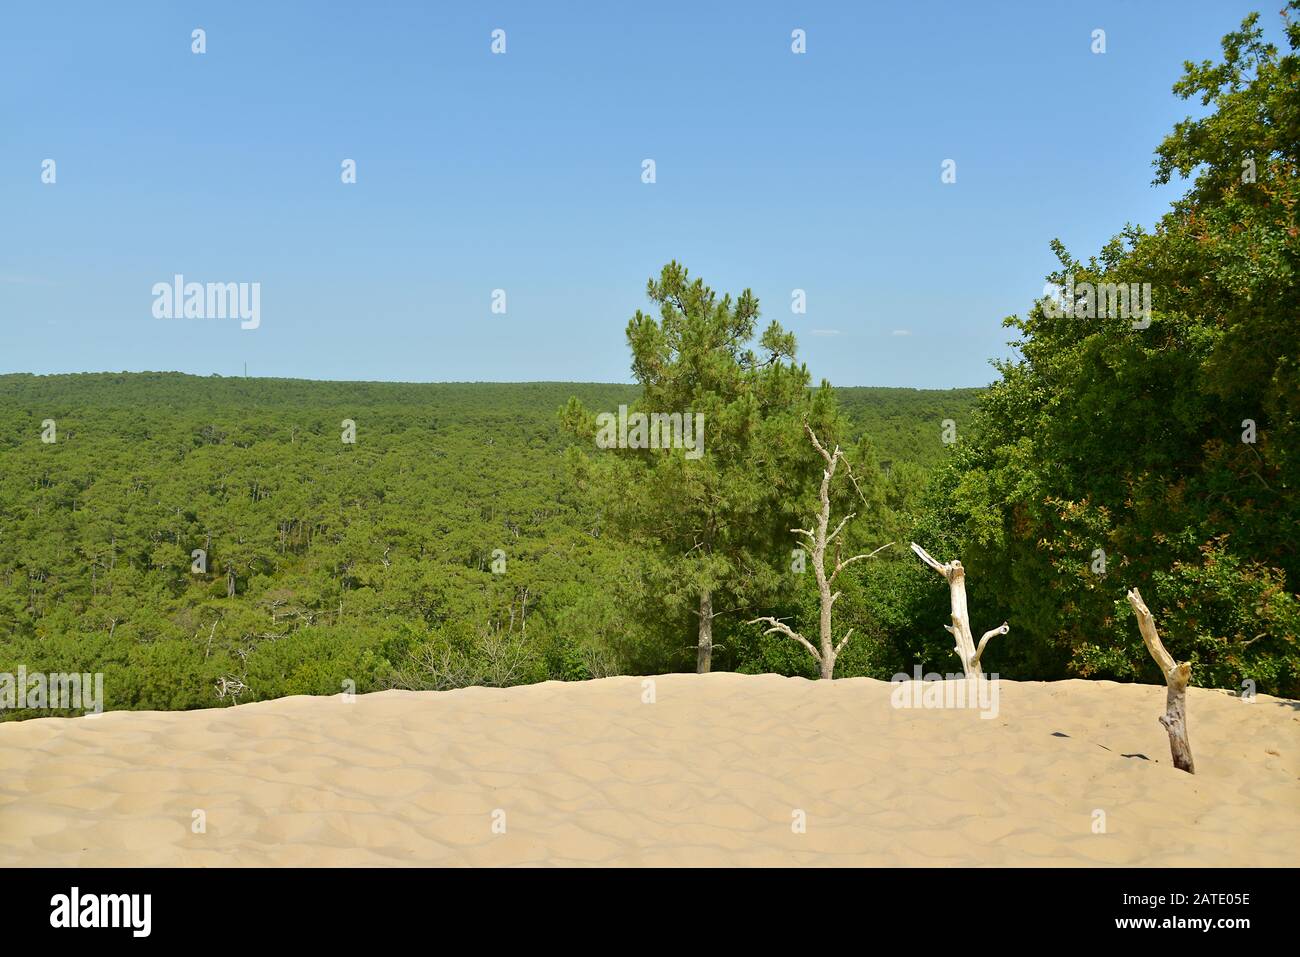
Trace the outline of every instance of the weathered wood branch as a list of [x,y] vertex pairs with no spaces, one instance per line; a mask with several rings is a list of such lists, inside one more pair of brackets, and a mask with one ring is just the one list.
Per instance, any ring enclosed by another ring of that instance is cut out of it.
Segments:
[[979,643],[974,656],[973,662],[978,665],[981,659],[985,647],[990,639],[995,635],[1006,635],[1009,631],[1009,624],[1005,621],[1000,627],[989,630],[983,635]]
[[804,429],[815,448],[827,462],[829,464],[833,462],[833,457],[820,442],[809,424],[805,420],[804,425]]
[[833,532],[826,539],[827,544],[835,540],[849,520],[850,520],[854,517],[856,513],[851,513],[844,518],[843,518]]
[[846,567],[857,561],[867,559],[873,557],[880,552],[892,546],[897,543],[891,541],[870,552],[853,556],[851,558],[838,562],[829,579],[832,583]]
[[765,616],[753,619],[748,624],[767,623],[771,626],[763,634],[780,633],[802,644],[820,665],[822,659],[821,654],[806,638],[781,621],[771,616]]
[[1141,634],[1149,652],[1164,676],[1167,686],[1166,713],[1158,718],[1168,733],[1172,759],[1176,768],[1195,774],[1194,763],[1188,738],[1186,712],[1186,690],[1190,681],[1191,670],[1189,663],[1178,663],[1164,646],[1159,636],[1152,614],[1142,598],[1137,588],[1127,591],[1127,599],[1135,613]]
[[924,562],[946,578],[948,574],[948,566],[940,563],[929,554],[924,548],[913,542],[910,547]]

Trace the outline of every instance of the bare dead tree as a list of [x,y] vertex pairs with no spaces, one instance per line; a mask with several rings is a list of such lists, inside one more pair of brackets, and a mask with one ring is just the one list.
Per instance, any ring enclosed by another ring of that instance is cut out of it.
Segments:
[[223,700],[228,696],[238,705],[238,697],[249,689],[242,679],[232,675],[219,676],[214,686],[217,698]]
[[1176,768],[1195,774],[1187,730],[1185,695],[1190,681],[1190,663],[1176,663],[1161,641],[1152,614],[1144,602],[1137,588],[1127,591],[1127,599],[1136,614],[1140,631],[1149,652],[1164,676],[1167,686],[1166,713],[1157,719],[1166,728],[1170,741],[1171,755]]
[[994,635],[1006,635],[1009,631],[1009,625],[1006,621],[999,627],[985,632],[976,647],[970,623],[965,586],[965,571],[960,561],[956,560],[946,563],[940,563],[918,544],[911,542],[911,549],[928,565],[946,579],[950,589],[950,603],[952,624],[943,626],[953,635],[955,642],[955,652],[961,661],[966,678],[983,676],[981,658],[987,644]]
[[213,621],[205,651],[205,660],[209,658],[212,641],[217,627],[221,621],[221,617],[219,616]]
[[517,633],[488,624],[480,627],[472,648],[460,649],[445,643],[430,644],[410,654],[411,668],[403,669],[395,686],[416,690],[450,690],[473,686],[506,687],[518,684],[525,680],[535,660]]
[[825,562],[827,547],[835,541],[856,513],[849,513],[830,533],[830,487],[839,463],[843,462],[845,471],[861,498],[865,501],[850,468],[848,460],[838,445],[829,453],[805,421],[804,428],[813,445],[826,462],[820,488],[820,510],[817,515],[815,529],[791,529],[797,534],[805,536],[811,546],[812,560],[820,597],[819,647],[813,645],[810,641],[781,620],[768,616],[753,619],[748,623],[765,623],[770,626],[764,634],[780,633],[800,643],[817,661],[822,679],[832,679],[837,658],[850,639],[854,629],[849,629],[837,643],[833,642],[832,623],[832,608],[841,593],[832,591],[834,583],[842,571],[854,562],[872,557],[895,543],[891,542],[869,553],[859,554],[843,560],[838,560],[839,550],[837,546],[834,567],[827,575]]

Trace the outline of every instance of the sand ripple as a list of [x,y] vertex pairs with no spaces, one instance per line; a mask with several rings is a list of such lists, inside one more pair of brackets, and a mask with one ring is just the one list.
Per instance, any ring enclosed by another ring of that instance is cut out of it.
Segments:
[[820,683],[769,676],[666,675],[656,678],[656,703],[643,704],[641,677],[439,693],[387,692],[354,699],[298,697],[198,712],[142,712],[0,724],[0,866],[289,865],[1295,865],[1300,857],[1300,703],[1262,696],[1250,705],[1221,692],[1191,689],[1188,709],[1197,776],[1173,770],[1157,715],[1163,710],[1164,688],[1099,682],[1002,682],[999,717],[986,721],[973,711],[898,710],[890,707],[890,685],[863,678]]

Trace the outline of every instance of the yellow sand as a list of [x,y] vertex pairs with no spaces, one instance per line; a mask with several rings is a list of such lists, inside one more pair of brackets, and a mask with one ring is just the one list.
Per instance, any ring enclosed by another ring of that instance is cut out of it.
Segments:
[[[389,692],[345,699],[299,697],[196,712],[142,712],[0,724],[0,865],[1296,865],[1300,859],[1300,704],[1263,695],[1250,704],[1218,691],[1190,690],[1190,737],[1199,772],[1193,777],[1171,767],[1166,734],[1156,719],[1164,704],[1164,687],[1092,682],[1002,682],[998,718],[982,720],[976,711],[894,709],[888,683],[865,679],[817,681],[715,673],[435,693]],[[645,680],[654,680],[655,703],[643,703]],[[196,809],[205,813],[206,832],[193,832]]]

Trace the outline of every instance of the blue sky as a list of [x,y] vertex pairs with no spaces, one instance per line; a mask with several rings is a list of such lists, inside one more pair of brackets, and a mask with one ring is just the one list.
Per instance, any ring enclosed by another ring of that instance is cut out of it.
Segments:
[[[844,385],[955,387],[991,382],[990,358],[1007,354],[1002,317],[1027,308],[1054,262],[1047,243],[1058,235],[1076,255],[1088,256],[1127,222],[1153,224],[1177,191],[1150,186],[1152,151],[1176,120],[1199,108],[1169,92],[1185,60],[1218,57],[1220,38],[1255,8],[1272,38],[1281,37],[1274,3],[1230,1],[1039,3],[134,3],[6,4],[0,30],[0,372],[171,370],[327,379],[630,381],[624,325],[644,300],[645,280],[674,257],[719,291],[755,290],[767,318],[793,329],[813,376]],[[154,319],[152,287],[178,273],[197,282],[260,282],[261,327],[243,331],[236,321]],[[806,290],[807,314],[791,314],[791,290]],[[807,54],[791,53],[792,29],[807,31]],[[342,160],[356,160],[357,184],[340,182]],[[191,53],[192,29],[206,30],[207,53]],[[506,30],[506,54],[491,54],[493,29]],[[943,160],[956,160],[957,183],[940,182]],[[41,162],[56,160],[55,184],[41,183]],[[1095,28],[1106,30],[1106,53],[1090,52]],[[506,290],[506,314],[489,309],[496,288]],[[641,182],[645,158],[656,161],[656,183]]]

